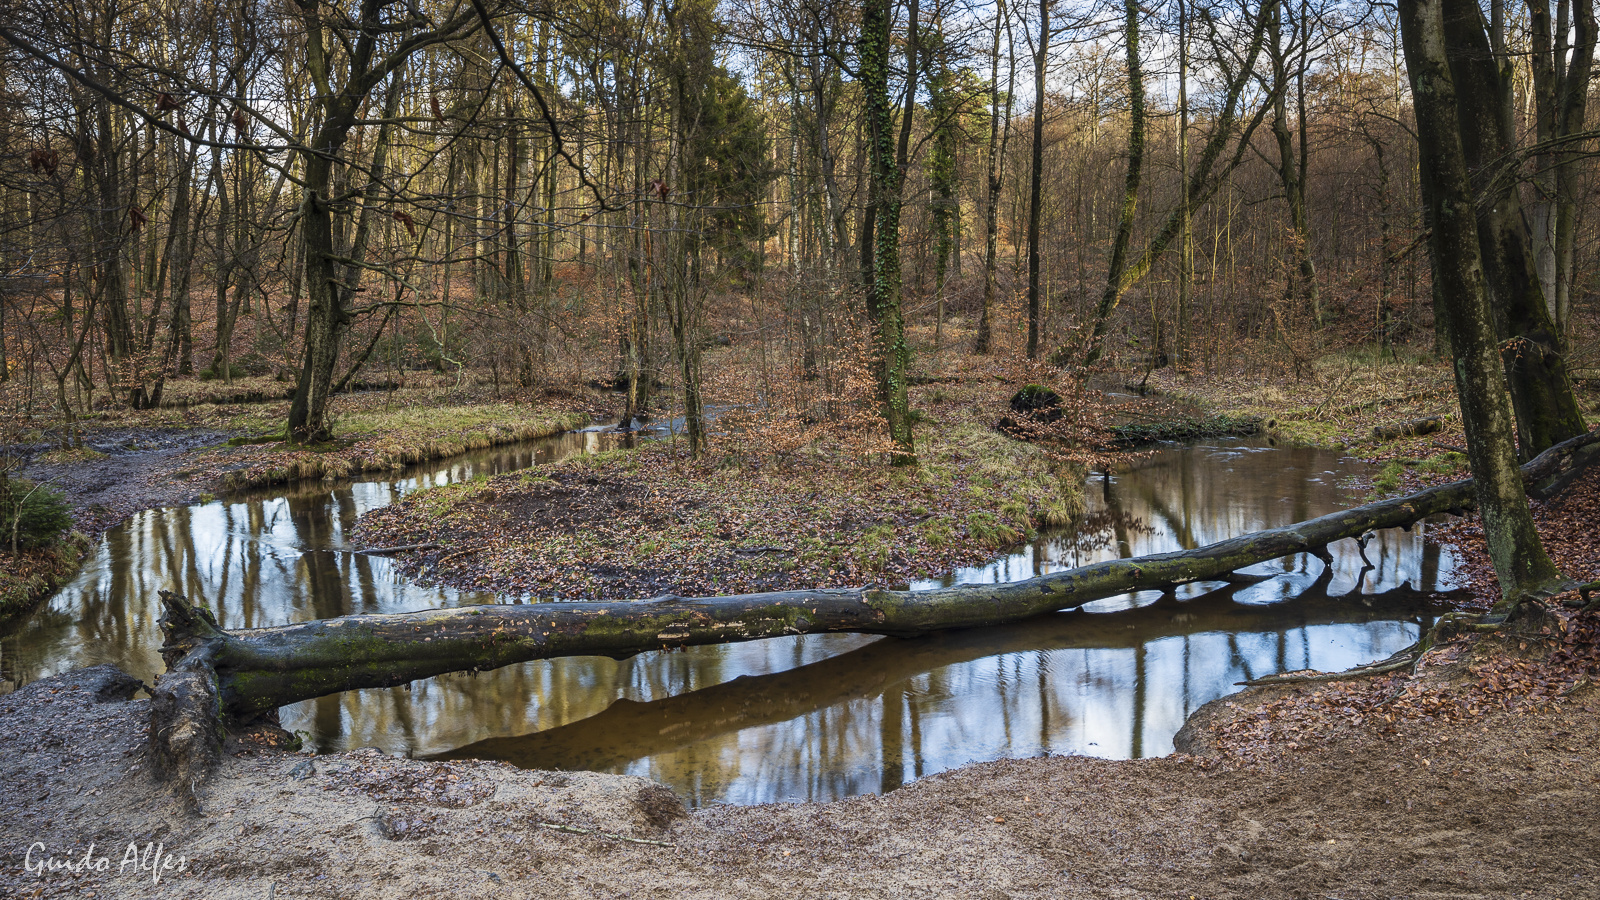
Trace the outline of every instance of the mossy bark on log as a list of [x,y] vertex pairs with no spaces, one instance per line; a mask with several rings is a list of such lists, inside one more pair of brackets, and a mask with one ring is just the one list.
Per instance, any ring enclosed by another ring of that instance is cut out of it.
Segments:
[[[1475,503],[1471,480],[1438,486],[1410,495],[1226,540],[1198,549],[1107,561],[1014,583],[960,586],[919,592],[873,589],[814,589],[702,598],[664,597],[643,601],[487,605],[384,615],[360,615],[275,627],[226,632],[176,594],[162,595],[169,610],[168,658],[194,667],[202,661],[215,672],[220,710],[232,720],[246,719],[290,703],[348,690],[394,686],[450,672],[488,670],[527,661],[568,656],[629,657],[641,652],[692,645],[738,642],[803,633],[844,632],[906,636],[1013,622],[1123,593],[1223,577],[1243,567],[1301,552],[1317,552],[1332,542],[1384,528],[1405,527],[1433,514],[1469,508]],[[1530,485],[1557,479],[1600,456],[1600,432],[1592,432],[1555,447],[1522,469]]]

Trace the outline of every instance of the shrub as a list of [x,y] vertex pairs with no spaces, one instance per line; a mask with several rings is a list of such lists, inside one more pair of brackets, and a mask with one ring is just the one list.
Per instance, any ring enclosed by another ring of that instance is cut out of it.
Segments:
[[1022,387],[1010,400],[1010,408],[1016,413],[1046,423],[1055,422],[1062,417],[1062,399],[1060,395],[1044,385],[1031,383]]
[[30,548],[48,545],[72,526],[71,507],[64,495],[54,488],[19,479],[7,479],[0,475],[0,546],[11,547],[14,524],[18,548]]

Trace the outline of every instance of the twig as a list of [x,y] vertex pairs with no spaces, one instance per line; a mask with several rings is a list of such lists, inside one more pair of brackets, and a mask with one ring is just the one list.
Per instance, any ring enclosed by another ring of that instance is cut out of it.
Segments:
[[1324,399],[1313,411],[1309,417],[1314,421],[1321,420],[1322,411],[1351,379],[1357,371],[1357,365],[1352,361],[1345,376],[1332,388]]
[[674,846],[669,842],[627,837],[615,834],[580,828],[575,826],[544,822],[534,823],[539,827],[551,830],[574,834],[600,836],[622,841],[659,846]]
[[435,560],[434,565],[436,570],[442,567],[445,563],[460,557],[472,554],[487,548],[488,544],[483,544],[462,549],[455,552],[444,555]]
[[441,549],[443,545],[435,542],[429,542],[359,550],[357,554],[368,555],[387,555],[413,551],[437,549]]

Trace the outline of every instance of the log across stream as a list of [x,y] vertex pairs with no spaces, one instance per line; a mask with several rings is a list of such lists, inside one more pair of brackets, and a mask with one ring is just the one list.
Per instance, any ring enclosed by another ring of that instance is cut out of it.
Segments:
[[[825,798],[876,790],[975,759],[1062,751],[1126,757],[1164,753],[1187,712],[1246,678],[1302,667],[1340,668],[1380,658],[1412,641],[1436,610],[1412,592],[1448,586],[1451,561],[1410,533],[1392,531],[1366,549],[1376,567],[1365,571],[1353,541],[1334,544],[1332,568],[1299,554],[1250,570],[1279,576],[1247,587],[1200,582],[1162,600],[1157,592],[1098,601],[1091,611],[1061,614],[1015,626],[906,641],[836,633],[641,655],[624,662],[586,656],[522,664],[483,674],[441,676],[401,688],[354,691],[285,708],[283,722],[326,749],[374,745],[392,752],[471,752],[533,765],[593,768],[649,775],[670,784],[692,802]],[[387,561],[330,551],[361,511],[387,501],[406,484],[364,483],[329,490],[268,495],[145,514],[108,540],[77,583],[0,647],[0,674],[25,680],[85,662],[114,661],[149,681],[157,670],[154,591],[172,584],[215,602],[228,628],[483,602],[484,598],[410,585],[394,578]],[[959,574],[960,580],[1009,580],[1090,561],[1196,544],[1317,515],[1353,502],[1337,480],[1350,471],[1334,454],[1229,443],[1166,450],[1129,472],[1089,484],[1090,508],[1122,513],[1095,518],[1096,535],[1049,535],[988,567]],[[411,479],[432,482],[532,462],[527,454],[459,461]],[[548,441],[540,455],[596,444],[592,434]],[[664,715],[675,723],[668,741],[647,717]],[[1145,609],[1100,615],[1142,603]],[[1298,593],[1308,602],[1279,602]]]

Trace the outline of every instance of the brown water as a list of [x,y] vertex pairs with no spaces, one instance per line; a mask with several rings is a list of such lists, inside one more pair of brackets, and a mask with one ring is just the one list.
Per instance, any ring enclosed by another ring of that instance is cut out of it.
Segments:
[[[396,753],[494,757],[531,767],[579,768],[644,775],[668,784],[694,804],[833,798],[882,790],[974,760],[1071,752],[1118,758],[1166,754],[1186,715],[1245,679],[1297,668],[1339,669],[1378,659],[1412,642],[1436,611],[1424,594],[1450,587],[1451,556],[1423,543],[1420,529],[1386,532],[1367,547],[1368,567],[1352,541],[1336,543],[1332,568],[1302,554],[1255,568],[1276,577],[1255,586],[1197,583],[1165,597],[1150,591],[1011,626],[905,640],[847,635],[817,635],[638,656],[626,661],[577,657],[433,679],[405,688],[352,692],[286,707],[282,722],[324,750],[371,746]],[[410,584],[387,561],[348,552],[345,536],[360,515],[412,490],[610,447],[616,438],[588,431],[421,468],[397,479],[260,494],[140,514],[108,534],[78,577],[39,613],[0,640],[0,690],[77,666],[110,661],[148,681],[159,671],[156,591],[170,587],[210,599],[226,627],[251,627],[342,615],[494,602],[492,595]],[[1357,465],[1329,452],[1226,442],[1164,449],[1110,477],[1096,475],[1087,485],[1089,524],[1076,532],[1047,535],[990,565],[956,572],[944,583],[1019,579],[1096,560],[1192,546],[1329,512],[1358,500],[1339,484]]]

